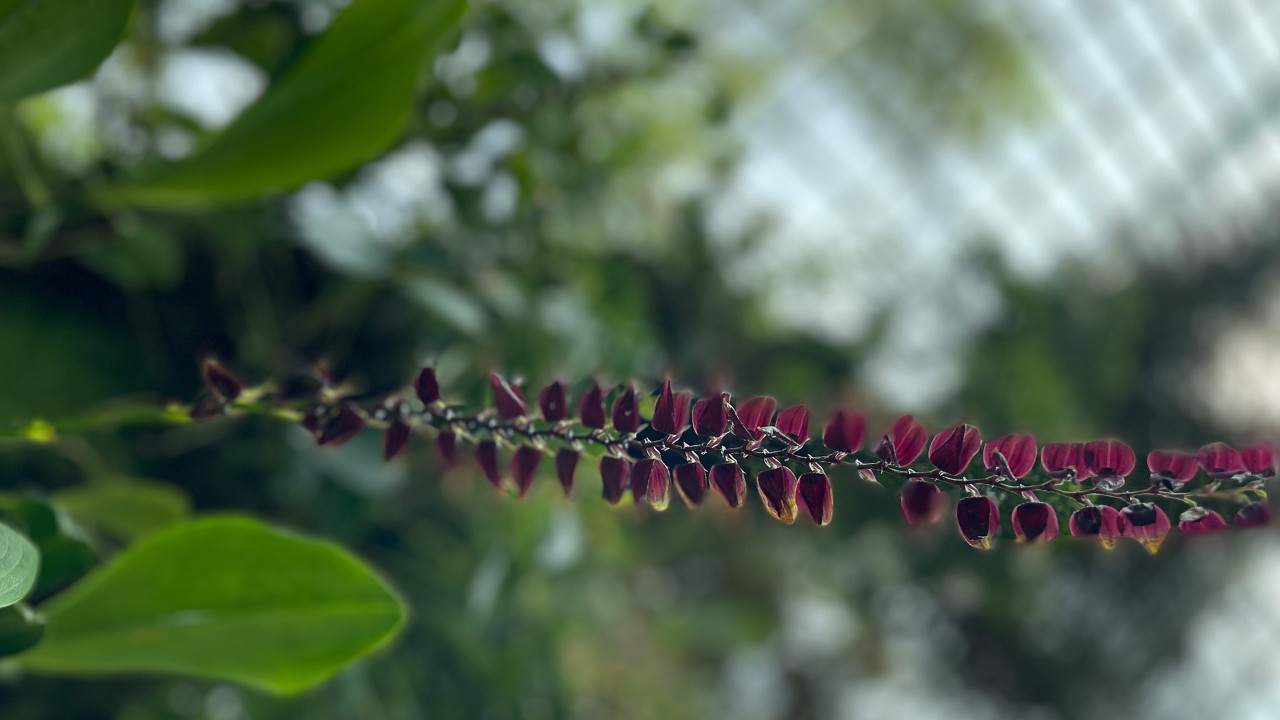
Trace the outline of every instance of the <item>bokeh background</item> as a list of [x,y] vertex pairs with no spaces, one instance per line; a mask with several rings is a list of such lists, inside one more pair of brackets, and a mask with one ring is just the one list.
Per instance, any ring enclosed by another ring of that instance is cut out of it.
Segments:
[[[661,378],[808,403],[820,414],[845,401],[867,409],[875,433],[897,412],[1059,441],[1119,436],[1144,449],[1276,439],[1280,422],[1280,5],[1254,0],[1111,1],[765,0],[473,0],[459,36],[428,74],[408,128],[390,150],[351,173],[245,203],[189,212],[97,210],[81,191],[190,152],[238,115],[341,9],[333,0],[151,0],[141,3],[123,43],[92,79],[27,100],[4,114],[0,176],[0,423],[73,414],[119,397],[194,398],[200,360],[214,354],[248,380],[282,377],[323,358],[338,376],[371,393],[400,389],[423,362],[436,364],[451,397],[480,404],[488,370],[540,382]],[[548,476],[523,503],[498,495],[469,467],[446,473],[423,437],[404,461],[384,465],[373,433],[337,449],[316,449],[302,429],[247,419],[176,429],[89,433],[68,449],[0,448],[0,486],[57,488],[101,467],[181,485],[201,510],[246,509],[287,526],[340,540],[387,573],[414,605],[411,628],[393,650],[358,664],[315,692],[283,701],[221,683],[146,678],[88,682],[5,675],[0,683],[0,717],[24,719],[597,718],[1274,718],[1280,707],[1280,544],[1273,530],[1171,540],[1154,559],[1130,542],[1109,553],[1065,538],[1045,547],[972,551],[948,524],[926,533],[904,529],[893,493],[837,475],[833,525],[782,527],[761,510],[608,508],[587,470],[571,503]]]

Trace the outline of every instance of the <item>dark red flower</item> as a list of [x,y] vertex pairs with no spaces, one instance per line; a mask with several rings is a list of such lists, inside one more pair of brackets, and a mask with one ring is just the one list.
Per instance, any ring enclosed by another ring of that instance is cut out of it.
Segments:
[[567,386],[562,382],[557,380],[543,388],[539,395],[539,405],[544,421],[555,422],[563,420],[568,417],[568,407]]
[[1241,451],[1242,462],[1248,472],[1261,477],[1272,477],[1276,475],[1276,465],[1274,449],[1268,445],[1260,444],[1252,446]]
[[519,389],[509,384],[506,380],[496,373],[491,373],[490,380],[494,398],[494,403],[501,420],[511,420],[524,416],[526,412],[525,400]]
[[676,434],[679,430],[676,423],[676,414],[675,399],[671,387],[670,379],[664,379],[653,411],[653,415],[650,424],[653,429],[666,435]]
[[457,438],[456,434],[450,431],[441,431],[437,438],[437,446],[443,461],[446,467],[455,467],[457,464]]
[[957,524],[962,536],[971,546],[981,549],[990,549],[999,527],[999,511],[995,502],[990,498],[983,496],[966,496],[958,502],[955,513]]
[[214,360],[210,359],[204,362],[202,370],[203,380],[212,393],[225,402],[231,402],[238,398],[243,391],[243,385],[237,378]]
[[364,417],[353,403],[345,402],[338,408],[337,412],[327,419],[322,421],[318,428],[317,441],[318,445],[328,445],[335,446],[343,444],[357,435],[366,426]]
[[1049,505],[1042,502],[1026,502],[1015,507],[1011,516],[1011,522],[1015,536],[1018,542],[1049,542],[1058,536],[1059,530],[1059,522],[1055,510]]
[[636,392],[633,385],[628,385],[625,390],[616,397],[611,410],[612,422],[615,430],[623,434],[633,434],[637,432],[640,426],[640,419]]
[[735,408],[730,408],[730,417],[736,417],[740,426],[734,429],[735,433],[748,440],[757,440],[764,436],[759,428],[770,424],[776,408],[776,399],[766,396],[760,396],[749,399]]
[[573,493],[576,468],[579,460],[579,453],[569,448],[562,448],[557,451],[555,458],[556,473],[566,497],[571,497]]
[[875,453],[887,463],[903,467],[911,465],[920,455],[928,439],[926,429],[911,415],[904,415],[896,420],[886,434],[882,437]]
[[718,397],[701,399],[694,404],[692,414],[692,425],[694,432],[703,437],[716,437],[724,433],[728,422],[728,414],[726,406],[726,399],[723,395]]
[[1025,477],[1035,465],[1037,454],[1037,445],[1034,436],[1026,433],[1016,433],[1003,436],[986,443],[983,450],[983,464],[989,472],[996,472],[1007,478],[1018,479]]
[[384,459],[390,461],[400,454],[406,447],[410,437],[411,427],[402,419],[398,417],[393,419],[384,434],[383,441],[383,451]]
[[1096,488],[1105,491],[1115,491],[1123,487],[1125,479],[1133,470],[1136,464],[1136,457],[1131,447],[1119,440],[1109,439],[1086,443],[1084,447],[1084,462],[1094,477],[1093,483]]
[[660,459],[650,458],[645,458],[637,461],[632,469],[631,478],[631,487],[634,499],[637,504],[644,500],[657,511],[663,511],[668,507],[670,499],[670,476],[668,468]]
[[981,447],[981,436],[979,430],[971,425],[963,424],[945,429],[936,435],[930,445],[928,455],[930,462],[948,475],[961,475]]
[[688,508],[696,508],[701,506],[705,500],[708,490],[707,473],[701,464],[695,461],[674,466],[672,472],[674,483],[682,499]]
[[501,489],[502,483],[502,477],[498,466],[497,449],[496,441],[491,440],[483,440],[477,443],[475,455],[477,461],[486,477],[495,488]]
[[735,462],[726,462],[712,466],[710,473],[711,486],[725,499],[730,508],[739,508],[744,502],[746,491],[745,475],[741,465]]
[[825,473],[811,472],[800,476],[797,486],[797,496],[800,509],[817,525],[824,526],[830,523],[833,511],[832,487],[829,478]]
[[804,405],[797,405],[785,409],[779,412],[775,424],[779,431],[803,444],[809,440],[809,409]]
[[676,393],[674,397],[675,411],[675,424],[677,429],[676,433],[681,433],[689,426],[692,397],[692,393],[688,391],[681,391]]
[[1042,466],[1050,477],[1057,479],[1073,477],[1079,480],[1083,480],[1089,477],[1091,473],[1084,459],[1084,443],[1048,443],[1042,447],[1040,456]]
[[1182,512],[1179,518],[1178,528],[1181,532],[1194,535],[1211,533],[1227,528],[1227,523],[1217,512],[1198,506]]
[[1271,508],[1266,500],[1258,500],[1245,505],[1237,513],[1234,520],[1235,524],[1241,527],[1255,527],[1269,524],[1271,520]]
[[1122,523],[1122,534],[1140,542],[1149,553],[1155,554],[1170,530],[1170,523],[1164,511],[1152,503],[1142,503],[1125,506],[1121,511]]
[[1204,446],[1197,451],[1196,458],[1199,463],[1209,474],[1218,479],[1227,479],[1245,471],[1245,467],[1241,453],[1227,444],[1219,442]]
[[1074,512],[1070,518],[1069,525],[1072,536],[1077,537],[1096,537],[1105,549],[1112,549],[1123,533],[1124,520],[1120,512],[1113,507],[1105,505],[1088,505]]
[[1185,453],[1162,450],[1152,450],[1148,455],[1147,462],[1153,484],[1162,485],[1172,490],[1178,490],[1188,481],[1194,478],[1199,468],[1195,457]]
[[602,496],[610,505],[618,505],[628,484],[631,470],[631,463],[621,457],[605,456],[600,460],[600,471],[603,487]]
[[860,413],[850,410],[841,409],[836,411],[824,427],[822,437],[823,444],[835,452],[854,453],[860,450],[864,441],[866,424],[865,417]]
[[940,520],[947,507],[948,502],[946,494],[934,484],[927,481],[912,479],[902,485],[900,501],[902,509],[907,522],[912,525],[933,524]]
[[440,388],[434,367],[423,367],[414,380],[413,388],[420,401],[426,405],[430,405],[440,400]]
[[603,390],[596,380],[592,379],[590,386],[580,399],[579,404],[579,419],[585,427],[596,429],[603,429],[605,425],[604,395]]
[[769,468],[759,474],[756,479],[759,494],[766,508],[772,516],[788,525],[794,522],[796,515],[796,496],[797,478],[789,468],[783,466],[776,468]]
[[537,468],[542,458],[542,454],[537,448],[526,445],[522,445],[515,450],[512,461],[512,472],[519,496],[522,498],[526,496],[533,482]]

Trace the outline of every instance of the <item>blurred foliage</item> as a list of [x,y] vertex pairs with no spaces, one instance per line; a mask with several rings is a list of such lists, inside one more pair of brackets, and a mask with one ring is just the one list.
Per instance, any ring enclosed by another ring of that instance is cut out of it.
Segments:
[[[850,372],[878,336],[852,348],[763,323],[758,294],[737,291],[705,220],[740,151],[727,123],[790,48],[756,56],[708,46],[685,23],[695,5],[475,2],[415,96],[406,122],[381,105],[359,127],[404,127],[385,154],[359,167],[334,162],[295,192],[257,192],[298,178],[258,183],[245,201],[177,212],[135,207],[120,189],[166,163],[199,163],[201,148],[217,148],[222,125],[181,102],[171,77],[190,52],[250,78],[281,79],[302,64],[337,6],[323,0],[215,4],[140,2],[122,45],[93,80],[27,99],[0,118],[0,378],[0,426],[85,411],[107,402],[195,397],[199,360],[214,354],[247,379],[288,378],[323,359],[335,377],[369,393],[399,390],[422,362],[434,362],[452,398],[479,404],[491,368],[538,382],[561,376],[579,390],[586,377],[652,379],[667,370],[698,390],[721,386],[813,404],[816,414],[861,395]],[[0,489],[67,498],[69,514],[49,537],[65,547],[50,594],[85,572],[84,553],[107,555],[150,529],[94,523],[94,507],[123,502],[101,483],[122,477],[162,479],[203,512],[232,509],[337,540],[388,575],[414,610],[400,642],[303,697],[280,699],[214,681],[147,679],[69,680],[10,673],[0,687],[0,714],[7,718],[582,717],[1104,717],[1127,712],[1156,666],[1182,649],[1185,624],[1232,571],[1239,535],[1171,546],[1152,561],[1134,545],[1105,556],[1076,543],[975,553],[945,528],[913,534],[902,529],[894,493],[837,475],[835,522],[828,528],[780,527],[759,508],[661,513],[605,507],[585,459],[577,501],[565,503],[548,477],[521,503],[498,497],[468,469],[447,472],[419,437],[405,462],[382,465],[374,436],[319,450],[305,433],[261,418],[177,428],[88,433],[45,445],[0,446]],[[1147,384],[1194,360],[1185,311],[1193,300],[1239,307],[1253,300],[1241,294],[1275,257],[1191,270],[1171,294],[1158,267],[1117,293],[1082,292],[1077,282],[1031,286],[1001,278],[1006,311],[968,359],[966,385],[933,424],[967,416],[992,431],[1027,430],[1058,439],[1115,434],[1139,443],[1188,443],[1211,434]],[[1000,24],[966,2],[813,3],[786,13],[867,12],[865,43],[838,39],[836,70],[849,70],[851,98],[883,109],[905,138],[976,133],[1037,112],[1035,83]],[[132,497],[139,525],[156,527],[184,507],[160,496]],[[262,137],[288,143],[287,126]]]

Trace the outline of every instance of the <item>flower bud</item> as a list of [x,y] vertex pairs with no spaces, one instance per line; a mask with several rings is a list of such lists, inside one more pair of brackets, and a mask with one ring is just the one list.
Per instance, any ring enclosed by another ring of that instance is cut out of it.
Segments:
[[807,442],[809,438],[809,411],[805,405],[797,405],[785,409],[778,413],[775,425],[779,431],[802,444]]
[[1177,490],[1184,486],[1186,482],[1194,478],[1199,468],[1197,459],[1193,456],[1184,453],[1162,450],[1153,450],[1148,454],[1147,463],[1153,484],[1162,485],[1171,490]]
[[231,402],[238,398],[243,390],[243,385],[238,379],[214,360],[210,359],[203,364],[202,373],[204,381],[213,394],[225,402]]
[[413,384],[413,388],[420,401],[425,405],[430,405],[440,400],[440,389],[435,370],[431,367],[423,367],[415,378]]
[[393,419],[385,432],[383,439],[383,454],[385,460],[390,461],[400,454],[407,445],[412,428],[400,417]]
[[1219,442],[1204,446],[1196,453],[1196,458],[1200,465],[1212,476],[1217,479],[1227,479],[1245,471],[1244,462],[1241,453],[1227,444]]
[[1110,439],[1086,443],[1084,447],[1084,461],[1093,477],[1093,483],[1096,488],[1105,491],[1116,491],[1123,487],[1126,478],[1133,470],[1136,464],[1136,457],[1131,447],[1121,441]]
[[591,380],[591,385],[579,400],[579,419],[585,427],[596,429],[603,429],[605,425],[604,395],[603,390],[595,379]]
[[610,505],[618,505],[628,484],[631,468],[631,464],[623,458],[611,456],[601,457],[600,470],[603,487],[602,496]]
[[983,464],[989,472],[997,473],[1009,479],[1020,479],[1026,476],[1035,465],[1037,454],[1037,447],[1035,437],[1026,433],[1016,433],[1003,436],[986,443],[983,450]]
[[521,445],[515,451],[512,461],[512,473],[520,498],[524,498],[527,494],[533,481],[538,466],[542,458],[542,454],[537,448],[527,445]]
[[1088,478],[1091,474],[1084,459],[1084,443],[1047,443],[1042,447],[1040,457],[1042,466],[1049,476],[1056,479],[1071,477],[1081,480]]
[[636,394],[634,386],[628,385],[624,392],[618,395],[613,404],[611,412],[613,426],[616,431],[623,434],[633,434],[638,431],[640,424],[640,419]]
[[694,432],[703,437],[718,437],[724,433],[728,422],[725,396],[701,399],[694,404],[692,414],[692,425]]
[[957,524],[962,537],[973,547],[981,549],[990,549],[999,526],[999,512],[996,503],[990,498],[983,496],[967,496],[958,502],[955,513]]
[[936,435],[930,445],[928,455],[930,462],[945,473],[952,475],[962,475],[981,446],[981,436],[977,428],[967,423],[945,429]]
[[650,424],[653,429],[665,435],[672,435],[677,433],[675,398],[671,388],[671,383],[669,377],[663,381],[654,409]]
[[788,525],[794,522],[796,515],[796,492],[797,480],[795,475],[788,467],[768,468],[759,474],[756,479],[759,494],[766,508],[773,517]]
[[1122,534],[1124,521],[1119,511],[1109,505],[1088,505],[1074,512],[1070,517],[1069,524],[1071,535],[1075,537],[1097,537],[1104,549],[1112,549]]
[[1228,527],[1226,522],[1217,512],[1198,506],[1182,512],[1179,517],[1178,529],[1183,533],[1193,535],[1213,533]]
[[905,518],[910,525],[927,525],[936,523],[945,511],[948,503],[946,494],[934,484],[925,480],[911,479],[904,483],[901,490],[900,504]]
[[758,440],[764,436],[759,428],[770,424],[776,408],[776,399],[766,396],[760,396],[749,399],[730,411],[731,417],[736,417],[738,421],[734,429],[735,433],[747,440]]
[[701,506],[705,500],[708,490],[707,473],[701,464],[697,461],[676,465],[672,470],[673,480],[682,499],[689,508],[696,508]]
[[1034,542],[1049,542],[1058,536],[1059,530],[1059,522],[1055,510],[1049,505],[1042,502],[1026,502],[1015,507],[1012,513],[1011,522],[1017,541],[1021,543]]
[[668,508],[670,497],[670,476],[668,468],[662,460],[654,458],[646,458],[637,461],[632,469],[631,484],[634,499],[638,505],[643,498],[655,511],[662,511]]
[[1246,469],[1254,475],[1262,477],[1274,477],[1276,473],[1275,451],[1270,446],[1260,444],[1252,446],[1241,451],[1242,461]]
[[544,387],[539,395],[539,406],[543,419],[549,422],[557,422],[565,419],[568,415],[568,407],[567,389],[564,383],[557,380]]
[[558,478],[566,497],[571,497],[573,493],[576,468],[579,460],[579,453],[569,448],[562,448],[557,451],[555,458],[555,465]]
[[365,427],[365,419],[353,403],[345,402],[338,409],[337,413],[326,420],[322,420],[318,428],[317,441],[318,445],[328,445],[335,446],[343,444],[357,435]]
[[909,466],[918,458],[924,447],[928,438],[925,428],[912,415],[904,415],[895,421],[888,432],[882,437],[876,451],[877,455],[886,462],[902,467]]
[[451,468],[457,466],[457,437],[455,433],[451,431],[441,431],[437,438],[437,446],[444,464],[446,468]]
[[854,411],[841,409],[836,411],[824,427],[822,437],[823,444],[835,452],[854,453],[860,450],[864,441],[866,422],[863,415]]
[[745,474],[741,465],[735,462],[726,462],[712,466],[710,473],[710,480],[712,488],[723,497],[730,508],[738,508],[743,504],[746,492]]
[[492,440],[482,440],[476,445],[475,457],[484,474],[494,488],[501,489],[502,479],[498,465],[497,448],[496,442]]
[[526,406],[524,397],[518,389],[510,384],[498,374],[492,372],[490,379],[494,397],[494,403],[501,421],[512,420],[524,416],[526,412]]
[[830,523],[833,511],[833,501],[831,484],[827,474],[819,472],[810,472],[800,476],[797,486],[797,496],[799,508],[817,525],[824,526]]
[[1123,535],[1134,539],[1141,543],[1149,553],[1155,554],[1170,530],[1170,523],[1164,511],[1153,503],[1142,503],[1125,506],[1121,511]]
[[1245,505],[1236,514],[1234,521],[1237,526],[1244,527],[1255,527],[1269,524],[1271,520],[1271,508],[1266,500],[1258,500]]

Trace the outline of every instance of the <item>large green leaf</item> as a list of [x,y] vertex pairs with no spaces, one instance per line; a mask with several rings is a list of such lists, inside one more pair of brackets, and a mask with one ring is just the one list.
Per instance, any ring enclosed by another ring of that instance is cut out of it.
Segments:
[[272,84],[262,98],[193,158],[162,168],[137,182],[103,190],[97,195],[102,202],[153,206],[197,206],[254,198],[265,192],[293,189],[308,181],[346,171],[389,147],[401,134],[411,114],[421,69],[455,28],[465,7],[465,0],[355,0],[278,81]]
[[217,517],[179,524],[146,537],[42,609],[48,622],[44,641],[22,658],[33,671],[84,674],[145,672],[174,673],[225,679],[280,693],[297,692],[326,679],[345,664],[392,640],[405,620],[405,608],[390,587],[359,560],[336,545],[276,530],[247,517]]
[[132,7],[132,0],[0,0],[0,81],[0,103],[5,103],[76,80],[86,75],[108,56],[123,33]]
[[37,579],[39,564],[39,554],[34,544],[20,533],[5,524],[0,523],[0,608],[15,604],[24,598],[31,590]]
[[126,479],[112,479],[79,486],[58,492],[54,498],[72,517],[84,524],[102,529],[108,534],[127,541],[131,541],[183,519],[190,513],[190,501],[180,489],[167,483]]

